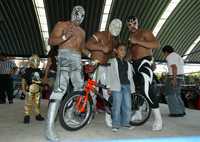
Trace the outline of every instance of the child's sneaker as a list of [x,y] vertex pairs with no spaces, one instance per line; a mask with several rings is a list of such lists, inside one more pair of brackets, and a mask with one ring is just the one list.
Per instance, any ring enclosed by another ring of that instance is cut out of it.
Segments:
[[132,130],[136,127],[134,126],[130,126],[132,125],[128,126],[124,126],[124,128],[126,128],[130,130]]
[[129,126],[127,128],[130,130],[132,130],[136,127],[134,126]]
[[120,128],[112,128],[112,132],[117,132],[119,129]]

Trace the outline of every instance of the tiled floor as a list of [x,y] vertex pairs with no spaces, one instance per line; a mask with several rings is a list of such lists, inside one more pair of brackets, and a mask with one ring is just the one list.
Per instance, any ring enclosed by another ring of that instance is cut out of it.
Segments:
[[[78,141],[101,141],[106,140],[115,141],[118,139],[124,139],[132,141],[145,138],[145,139],[169,137],[194,136],[200,136],[200,111],[187,109],[186,113],[188,114],[184,117],[178,118],[174,118],[168,117],[168,110],[167,106],[162,104],[161,109],[162,114],[164,123],[164,128],[162,131],[156,132],[151,131],[152,117],[148,122],[143,125],[136,128],[132,130],[124,129],[126,128],[119,129],[119,131],[114,133],[111,129],[105,126],[104,119],[104,114],[102,113],[97,114],[95,118],[90,125],[88,125],[79,131],[71,132],[64,130],[60,125],[58,121],[56,123],[56,129],[58,132],[62,141],[69,141],[73,142]],[[44,122],[38,122],[32,116],[31,123],[27,125],[23,124],[23,107],[24,101],[16,99],[14,104],[0,104],[0,142],[46,142],[44,135]],[[47,108],[47,101],[42,101],[41,107],[44,116],[46,116]]]

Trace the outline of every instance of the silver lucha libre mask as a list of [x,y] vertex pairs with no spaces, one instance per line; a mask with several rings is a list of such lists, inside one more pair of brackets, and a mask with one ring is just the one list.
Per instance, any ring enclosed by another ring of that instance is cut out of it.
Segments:
[[71,21],[78,23],[76,24],[81,24],[84,19],[85,15],[85,11],[83,7],[81,6],[75,6],[72,11],[71,16]]
[[29,59],[30,66],[34,68],[38,68],[40,64],[40,57],[39,59],[38,55],[32,55]]
[[118,36],[120,34],[122,27],[122,21],[119,19],[116,18],[112,20],[109,26],[109,32],[114,36]]

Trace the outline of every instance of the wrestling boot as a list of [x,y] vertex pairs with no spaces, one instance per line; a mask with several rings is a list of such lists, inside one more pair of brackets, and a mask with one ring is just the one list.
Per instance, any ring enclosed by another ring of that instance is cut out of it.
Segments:
[[138,110],[132,115],[131,120],[132,121],[138,121],[142,120],[142,106],[140,106],[139,109],[140,110]]
[[39,114],[34,118],[38,121],[44,121],[44,118],[40,115],[42,114]]
[[108,127],[112,127],[112,120],[111,115],[106,112],[105,113],[105,122]]
[[60,103],[60,101],[58,100],[51,99],[49,105],[47,117],[46,124],[45,134],[47,139],[52,142],[57,142],[59,141],[59,137],[58,136],[55,132],[54,123],[55,123],[56,115],[57,115]]
[[152,130],[154,131],[158,131],[162,130],[163,125],[162,120],[161,114],[159,108],[155,108],[157,109],[152,109],[152,110],[154,117],[154,121],[152,126]]

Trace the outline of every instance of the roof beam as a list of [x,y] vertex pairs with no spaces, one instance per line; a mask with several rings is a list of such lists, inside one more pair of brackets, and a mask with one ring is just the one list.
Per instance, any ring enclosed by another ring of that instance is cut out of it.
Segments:
[[171,0],[171,1],[162,15],[155,27],[153,31],[153,33],[156,37],[157,35],[164,24],[169,16],[170,16],[173,11],[179,3],[181,0]]
[[104,12],[103,12],[100,26],[100,31],[105,31],[107,22],[108,20],[108,18],[110,14],[111,7],[113,0],[106,0],[106,2],[104,8]]
[[47,24],[47,20],[46,13],[44,8],[44,4],[43,0],[33,0],[34,3],[36,8],[35,9],[38,16],[39,21],[41,30],[43,37],[43,39],[45,43],[45,45],[47,52],[50,50],[50,47],[47,42],[49,37],[48,27]]
[[183,56],[183,59],[186,60],[188,56],[189,54],[190,56],[191,52],[194,48],[200,41],[200,34],[197,38],[191,45],[188,49]]

